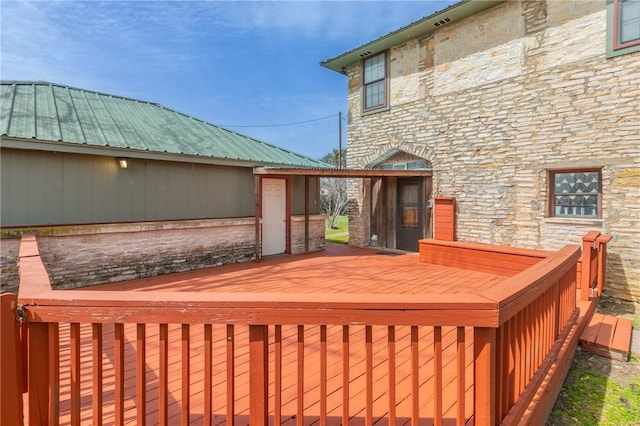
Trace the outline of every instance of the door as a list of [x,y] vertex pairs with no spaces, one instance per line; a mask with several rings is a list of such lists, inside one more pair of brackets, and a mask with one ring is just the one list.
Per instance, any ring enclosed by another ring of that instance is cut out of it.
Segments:
[[286,179],[272,179],[266,178],[262,180],[262,255],[265,256],[285,253],[286,247]]
[[418,240],[424,237],[423,228],[424,206],[422,180],[418,179],[398,179],[397,184],[397,206],[396,229],[396,248],[409,251],[418,251]]

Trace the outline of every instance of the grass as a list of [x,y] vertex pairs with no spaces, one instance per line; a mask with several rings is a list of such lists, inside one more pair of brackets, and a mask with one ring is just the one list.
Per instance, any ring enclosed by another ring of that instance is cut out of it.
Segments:
[[327,242],[336,243],[346,244],[348,241],[348,220],[347,216],[338,216],[335,222],[335,227],[332,229],[327,229],[325,226],[325,239]]
[[[580,363],[574,363],[570,370],[559,399],[561,403],[556,405],[551,417],[553,418],[552,425],[606,425],[617,426],[638,425],[640,417],[640,377],[613,378],[604,371],[597,371]],[[629,362],[638,363],[638,357],[633,357]]]

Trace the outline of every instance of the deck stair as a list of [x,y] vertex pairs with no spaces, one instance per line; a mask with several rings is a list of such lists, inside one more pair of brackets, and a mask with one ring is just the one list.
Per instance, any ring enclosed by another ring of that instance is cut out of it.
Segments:
[[631,347],[632,328],[632,321],[628,319],[596,313],[592,317],[588,325],[584,330],[579,339],[582,346],[583,350],[616,360],[624,361],[628,361]]

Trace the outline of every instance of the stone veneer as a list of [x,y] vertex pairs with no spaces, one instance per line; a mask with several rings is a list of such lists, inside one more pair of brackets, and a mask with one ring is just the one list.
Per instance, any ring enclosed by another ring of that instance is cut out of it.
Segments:
[[[120,281],[248,261],[255,259],[255,221],[253,217],[184,221],[131,223],[127,224],[86,225],[37,228],[33,230],[38,237],[38,246],[53,287],[58,289],[83,287],[103,283]],[[2,291],[16,291],[18,286],[17,261],[20,239],[16,238],[3,238],[0,242],[2,257]],[[310,215],[309,251],[324,250],[324,215]],[[304,252],[304,217],[292,216],[292,254]]]
[[[389,50],[390,104],[386,111],[361,115],[361,67],[357,63],[347,69],[349,85],[348,167],[363,167],[395,148],[427,160],[433,165],[433,195],[456,196],[458,207],[458,240],[554,250],[567,243],[577,243],[588,230],[597,230],[614,236],[609,246],[606,292],[624,299],[640,300],[640,52],[609,58],[605,57],[606,21],[605,1],[596,0],[576,1],[507,1],[463,20],[397,46]],[[598,220],[573,220],[548,218],[548,170],[574,168],[602,168],[602,218]],[[351,243],[364,244],[369,240],[367,182],[351,180],[348,187]]]

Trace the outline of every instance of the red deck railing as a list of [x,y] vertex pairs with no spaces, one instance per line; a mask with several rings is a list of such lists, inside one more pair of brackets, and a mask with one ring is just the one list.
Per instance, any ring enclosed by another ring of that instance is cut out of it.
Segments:
[[[154,424],[173,424],[176,420],[169,411],[171,390],[180,387],[180,424],[192,422],[192,404],[201,405],[204,424],[210,424],[213,416],[224,416],[229,425],[241,411],[252,425],[280,423],[288,417],[303,425],[306,416],[314,415],[321,424],[347,424],[353,413],[361,413],[366,425],[382,415],[393,425],[403,405],[411,424],[417,424],[426,411],[436,426],[449,419],[457,424],[517,424],[524,418],[535,418],[535,403],[562,350],[573,344],[572,331],[576,321],[576,268],[581,248],[568,246],[556,252],[546,252],[494,247],[477,244],[428,240],[420,241],[422,260],[508,276],[498,289],[460,296],[453,294],[390,295],[372,294],[346,299],[343,294],[197,293],[123,292],[52,290],[33,237],[24,237],[20,254],[20,298],[28,327],[28,364],[29,420],[30,424],[57,424],[60,417],[60,356],[69,358],[69,424],[85,422],[81,408],[82,374],[91,371],[92,424],[100,425],[106,417],[114,424],[123,424],[130,401],[126,399],[127,389],[135,387],[135,423],[143,426],[149,417],[147,367],[150,350],[157,354]],[[112,392],[104,393],[102,359],[108,351],[115,372]],[[124,359],[127,341],[135,341],[135,372],[127,371]],[[234,391],[246,380],[251,388],[247,401],[237,401]],[[167,371],[176,362],[181,362],[180,384],[173,383]],[[213,383],[212,364],[224,362],[224,377]],[[349,389],[354,380],[363,381],[364,395],[349,395]],[[170,334],[180,333],[178,358],[170,348]],[[202,370],[203,384],[190,381],[194,367]],[[364,332],[364,349],[354,348],[354,335]],[[387,380],[386,401],[380,401],[379,380]],[[225,414],[217,413],[213,403],[224,397]],[[318,383],[318,392],[311,397],[304,383]],[[240,358],[248,358],[248,371],[237,370]],[[60,324],[68,324],[69,338],[61,339]],[[429,354],[429,372],[424,367],[425,346]],[[203,363],[196,367],[190,360],[197,356]],[[3,368],[2,400],[6,393]],[[307,361],[313,350],[313,368]],[[426,409],[424,400],[434,401]],[[469,364],[474,374],[466,375]]]

